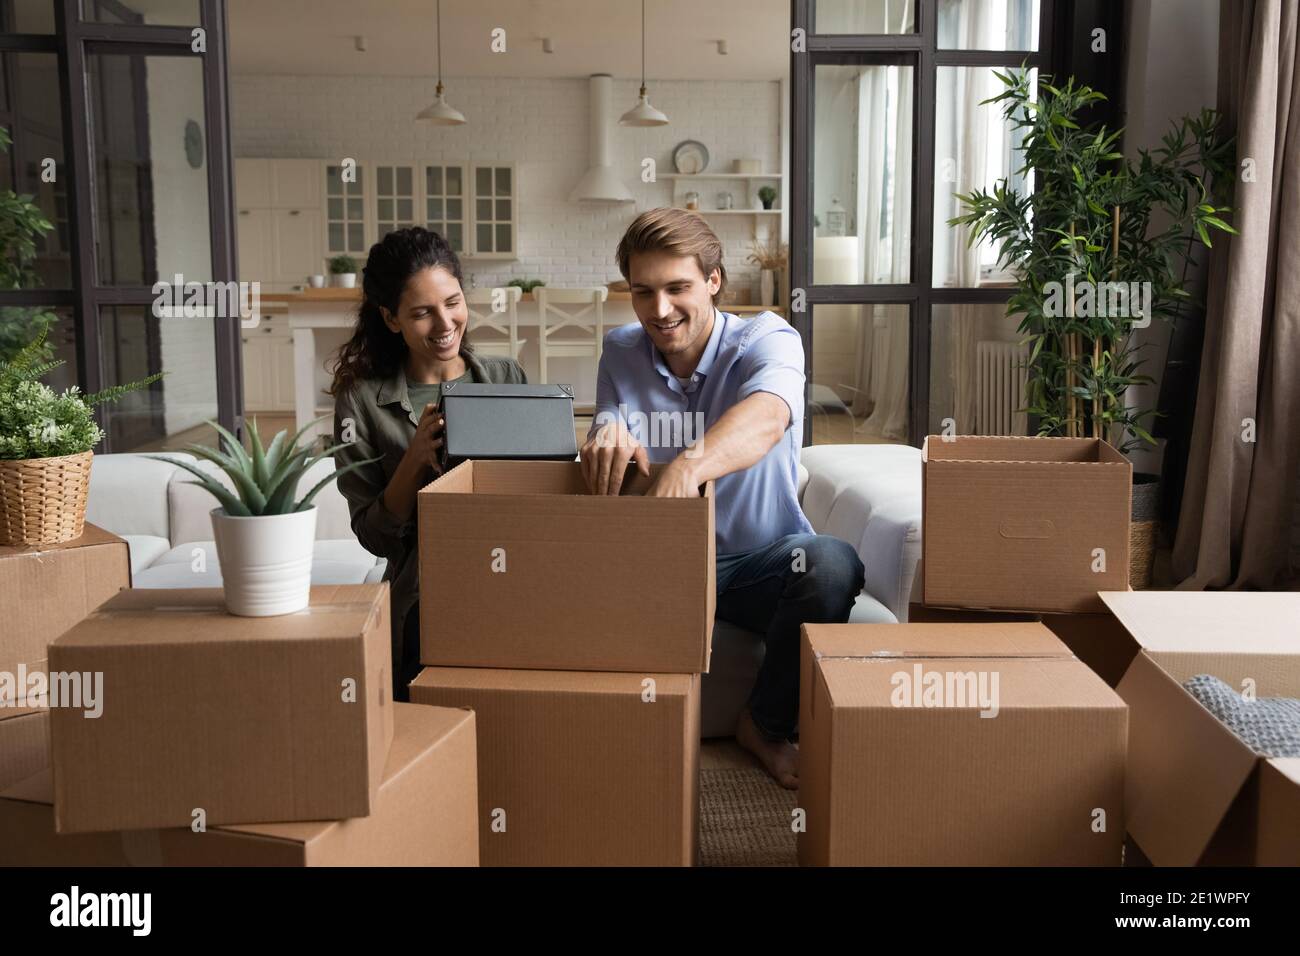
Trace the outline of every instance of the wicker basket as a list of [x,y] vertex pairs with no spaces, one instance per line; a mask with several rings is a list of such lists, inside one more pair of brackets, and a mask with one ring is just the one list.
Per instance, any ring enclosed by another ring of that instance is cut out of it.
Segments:
[[28,460],[0,460],[0,546],[28,546],[61,543],[80,537],[83,532],[93,451],[72,455]]
[[1135,590],[1145,590],[1151,587],[1155,555],[1159,543],[1161,488],[1159,476],[1135,472],[1133,488],[1130,543],[1130,586]]

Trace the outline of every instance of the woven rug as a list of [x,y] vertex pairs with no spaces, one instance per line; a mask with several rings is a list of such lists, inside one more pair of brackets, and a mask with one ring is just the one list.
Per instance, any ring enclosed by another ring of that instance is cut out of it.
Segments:
[[796,805],[797,792],[780,787],[759,767],[735,769],[700,769],[700,866],[796,866],[797,862],[791,812]]

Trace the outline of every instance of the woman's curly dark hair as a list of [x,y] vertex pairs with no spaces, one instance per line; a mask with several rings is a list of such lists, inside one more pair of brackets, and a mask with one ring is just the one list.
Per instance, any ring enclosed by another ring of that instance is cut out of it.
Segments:
[[[456,254],[442,236],[419,226],[392,231],[370,248],[363,272],[363,297],[353,335],[340,349],[331,369],[333,381],[328,393],[332,395],[346,394],[358,380],[389,377],[402,367],[408,350],[401,335],[393,333],[384,322],[381,307],[395,314],[408,279],[421,270],[436,267],[446,268],[458,281],[463,283],[462,267]],[[460,352],[463,357],[473,353],[470,345],[462,338]]]

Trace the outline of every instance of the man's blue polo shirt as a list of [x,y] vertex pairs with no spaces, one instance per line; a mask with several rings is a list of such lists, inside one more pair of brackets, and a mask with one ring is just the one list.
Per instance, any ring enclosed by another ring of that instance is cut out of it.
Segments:
[[729,408],[756,392],[768,392],[784,399],[790,410],[790,422],[781,439],[753,467],[719,478],[715,484],[716,545],[718,554],[734,554],[767,546],[785,535],[814,532],[799,506],[797,462],[802,435],[805,378],[802,343],[798,333],[781,317],[768,311],[748,319],[715,309],[713,327],[707,346],[690,380],[684,385],[673,374],[639,322],[617,328],[605,335],[599,369],[593,429],[620,416],[636,439],[647,448],[650,462],[667,463],[700,438]]

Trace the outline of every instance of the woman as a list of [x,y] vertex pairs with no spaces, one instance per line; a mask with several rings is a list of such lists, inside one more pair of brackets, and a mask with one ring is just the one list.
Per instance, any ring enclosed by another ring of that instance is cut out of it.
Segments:
[[440,473],[439,450],[443,446],[442,391],[451,382],[526,383],[522,368],[512,359],[476,356],[465,339],[468,314],[459,259],[439,234],[417,227],[395,231],[371,247],[363,274],[363,299],[353,337],[339,350],[329,391],[335,398],[334,442],[347,444],[334,455],[337,466],[382,456],[382,460],[340,475],[337,485],[349,504],[352,529],[366,550],[388,560],[383,580],[390,581],[394,699],[408,701],[407,684],[419,673],[419,585],[416,528],[416,492]]

